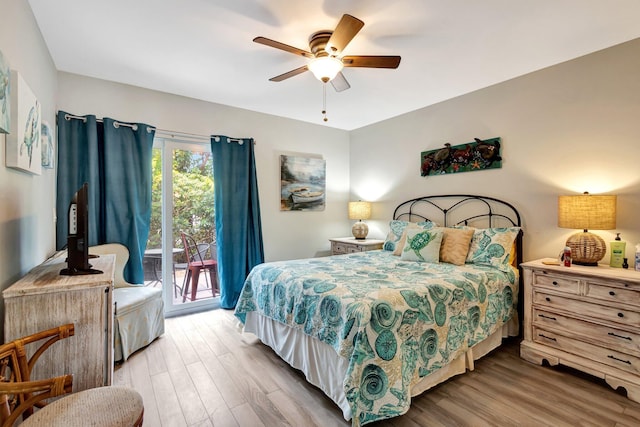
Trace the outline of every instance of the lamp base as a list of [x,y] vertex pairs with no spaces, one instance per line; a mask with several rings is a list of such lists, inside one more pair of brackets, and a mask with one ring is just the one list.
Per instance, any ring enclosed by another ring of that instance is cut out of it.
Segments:
[[353,225],[352,229],[352,233],[354,237],[358,240],[365,240],[369,230],[368,231],[368,226],[363,222],[362,221],[358,221]]
[[598,263],[596,262],[582,262],[572,261],[572,263],[576,265],[587,266],[598,266]]
[[584,232],[575,233],[566,241],[566,245],[571,248],[572,263],[577,265],[590,266],[597,266],[599,261],[604,258],[606,251],[606,244],[602,238],[585,230]]

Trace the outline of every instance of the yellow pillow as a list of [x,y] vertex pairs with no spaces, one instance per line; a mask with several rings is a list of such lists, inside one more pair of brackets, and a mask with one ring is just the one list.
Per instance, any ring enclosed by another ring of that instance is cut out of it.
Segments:
[[472,238],[474,233],[474,229],[443,228],[444,233],[440,249],[440,262],[450,263],[456,265],[464,265],[466,260]]

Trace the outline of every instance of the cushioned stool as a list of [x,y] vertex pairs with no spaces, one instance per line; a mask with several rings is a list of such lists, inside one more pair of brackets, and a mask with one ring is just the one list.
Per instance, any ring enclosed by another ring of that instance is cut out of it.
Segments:
[[142,397],[134,390],[123,387],[109,386],[90,389],[66,395],[35,412],[20,425],[24,427],[116,427],[134,427],[142,426],[144,409]]

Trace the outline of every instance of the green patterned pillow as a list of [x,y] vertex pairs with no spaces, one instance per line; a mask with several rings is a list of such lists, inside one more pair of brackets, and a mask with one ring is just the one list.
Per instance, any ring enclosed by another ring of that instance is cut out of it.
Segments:
[[492,266],[504,271],[509,265],[510,254],[515,240],[520,230],[520,227],[510,227],[508,228],[499,228],[475,229],[474,233],[467,256],[466,262],[476,264]]
[[440,247],[444,233],[441,229],[427,230],[416,228],[406,228],[406,242],[402,251],[401,260],[438,263],[439,259]]
[[431,221],[425,221],[416,223],[412,223],[408,221],[398,220],[392,220],[389,224],[390,229],[383,245],[383,250],[392,251],[396,250],[396,247],[401,238],[404,231],[409,225],[414,226],[414,225],[422,229],[430,229],[437,226],[437,224]]

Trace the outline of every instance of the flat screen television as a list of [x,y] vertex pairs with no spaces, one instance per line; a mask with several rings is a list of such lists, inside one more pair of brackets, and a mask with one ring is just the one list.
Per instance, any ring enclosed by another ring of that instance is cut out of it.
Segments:
[[88,259],[96,256],[90,256],[88,252],[89,242],[88,215],[88,183],[84,183],[82,187],[76,191],[69,205],[68,215],[69,219],[68,224],[67,251],[67,268],[60,270],[60,275],[76,275],[101,274],[103,271],[93,269]]

